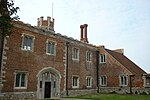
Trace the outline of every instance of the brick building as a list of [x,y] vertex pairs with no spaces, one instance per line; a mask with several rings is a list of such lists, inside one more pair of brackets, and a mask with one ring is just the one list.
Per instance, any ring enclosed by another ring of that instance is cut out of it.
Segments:
[[[87,93],[104,92],[109,92],[115,89],[120,89],[128,91],[131,86],[131,82],[133,87],[143,88],[144,82],[142,76],[143,74],[147,75],[146,73],[126,57],[116,51],[109,50],[100,45],[100,47],[89,44],[87,36],[87,29],[88,25],[86,24],[80,26],[81,33],[81,37],[80,41],[54,32],[54,19],[51,19],[51,17],[47,17],[47,20],[44,20],[43,17],[39,17],[37,22],[37,26],[32,26],[18,21],[14,23],[13,33],[5,38],[4,42],[4,46],[1,67],[1,89],[0,94],[5,98],[36,98],[40,99],[58,97],[68,95],[79,95]],[[132,82],[128,81],[134,77],[134,81]]]
[[145,84],[143,80],[148,80],[148,76],[146,79],[143,75],[147,75],[145,71],[144,71],[133,62],[124,55],[124,51],[123,49],[111,50],[107,49],[103,46],[101,46],[99,47],[100,55],[100,68],[99,66],[100,90],[102,92],[109,92],[126,93],[136,93],[136,92],[140,93],[142,89],[144,90],[143,91],[149,91],[150,89],[145,89],[145,90],[143,89],[144,83]]

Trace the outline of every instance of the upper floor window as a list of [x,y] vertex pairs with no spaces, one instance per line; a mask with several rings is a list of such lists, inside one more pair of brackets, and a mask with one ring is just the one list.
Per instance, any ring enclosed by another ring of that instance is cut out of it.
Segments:
[[56,46],[55,42],[49,41],[47,41],[47,54],[54,55],[55,55],[56,51]]
[[27,73],[25,72],[17,72],[15,75],[15,88],[16,88],[20,89],[21,87],[21,89],[24,88],[26,89],[27,87]]
[[33,50],[34,38],[33,36],[27,35],[24,34],[23,37],[22,48],[23,50],[27,50],[32,51]]
[[128,82],[128,77],[124,75],[120,75],[119,79],[120,77],[120,86],[127,86]]
[[91,88],[92,86],[92,77],[91,76],[87,76],[86,79],[87,88]]
[[107,77],[105,76],[101,76],[100,79],[100,85],[102,86],[106,86],[107,84]]
[[86,53],[86,61],[92,61],[92,53],[88,51]]
[[79,60],[79,49],[77,48],[73,48],[73,60]]
[[100,63],[106,63],[106,55],[105,54],[101,54],[100,57]]
[[72,87],[74,88],[78,88],[79,86],[79,77],[77,76],[73,76],[72,79]]

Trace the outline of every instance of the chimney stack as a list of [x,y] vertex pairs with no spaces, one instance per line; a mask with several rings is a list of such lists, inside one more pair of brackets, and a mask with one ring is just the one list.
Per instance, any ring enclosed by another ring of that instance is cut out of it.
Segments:
[[80,25],[81,32],[81,36],[80,41],[84,40],[83,39],[83,31],[84,25]]
[[87,32],[87,30],[88,24],[83,24],[85,25],[80,25],[81,33],[81,37],[80,41],[87,43],[88,43]]
[[124,54],[124,49],[115,49],[117,50],[112,50],[116,52],[117,52],[121,54]]

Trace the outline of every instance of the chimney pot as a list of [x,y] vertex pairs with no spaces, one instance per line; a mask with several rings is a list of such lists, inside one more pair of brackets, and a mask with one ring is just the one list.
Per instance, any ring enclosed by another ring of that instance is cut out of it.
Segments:
[[85,27],[88,27],[88,24],[84,24]]

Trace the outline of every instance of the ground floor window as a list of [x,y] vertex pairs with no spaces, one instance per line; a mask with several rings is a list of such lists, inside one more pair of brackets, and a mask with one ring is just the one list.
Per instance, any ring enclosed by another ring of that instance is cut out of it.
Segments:
[[72,79],[72,88],[78,88],[79,86],[79,77],[77,76],[73,76]]
[[105,76],[101,76],[100,79],[100,85],[102,86],[106,86],[107,84],[107,77]]
[[15,75],[15,88],[26,88],[27,86],[27,72],[17,72]]
[[92,77],[91,76],[87,76],[86,79],[86,84],[87,88],[91,88],[92,86]]
[[127,86],[128,82],[128,77],[125,75],[120,75],[120,86]]

